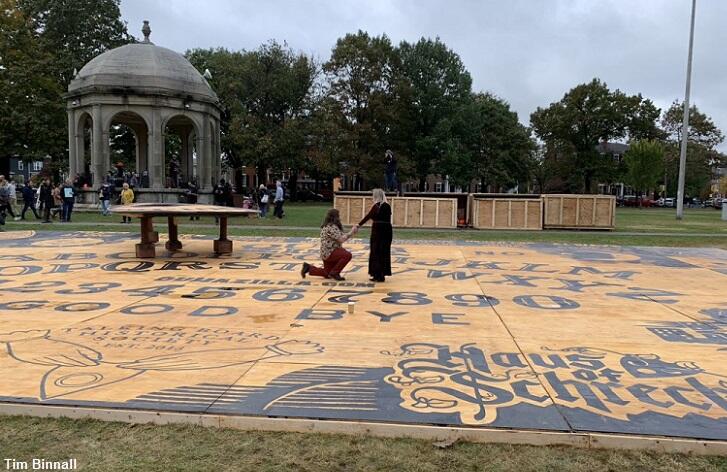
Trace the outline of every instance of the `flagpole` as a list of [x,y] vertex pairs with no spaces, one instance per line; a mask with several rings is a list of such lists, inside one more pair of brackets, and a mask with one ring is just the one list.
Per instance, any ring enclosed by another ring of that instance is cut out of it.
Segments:
[[689,106],[693,48],[696,1],[692,0],[691,20],[686,82],[686,86],[684,103],[681,147],[680,154],[677,199],[677,206],[676,219],[679,220],[683,219],[684,194],[686,158],[689,126]]

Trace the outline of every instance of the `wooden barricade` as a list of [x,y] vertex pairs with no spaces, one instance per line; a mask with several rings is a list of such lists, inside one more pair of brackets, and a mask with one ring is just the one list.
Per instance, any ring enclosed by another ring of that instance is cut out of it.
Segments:
[[544,202],[544,220],[543,228],[548,229],[604,229],[611,230],[615,228],[615,216],[616,200],[615,196],[598,195],[550,194],[544,194],[542,198]]
[[[394,197],[390,197],[388,201],[392,208],[392,226],[402,228],[457,228],[457,199],[446,198]],[[334,207],[339,210],[342,223],[346,225],[357,224],[367,213],[373,204],[372,196],[336,194],[334,198]]]
[[469,209],[471,226],[476,229],[502,229],[525,230],[543,230],[543,212],[542,199],[536,195],[529,195],[525,197],[492,196],[473,194],[470,199]]

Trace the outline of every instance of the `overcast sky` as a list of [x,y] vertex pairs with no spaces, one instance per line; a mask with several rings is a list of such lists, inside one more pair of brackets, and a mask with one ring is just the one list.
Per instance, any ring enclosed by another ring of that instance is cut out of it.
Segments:
[[[684,94],[691,0],[246,0],[121,0],[121,10],[130,32],[139,38],[143,19],[150,20],[153,43],[182,52],[190,48],[225,47],[231,49],[254,49],[267,40],[285,41],[294,49],[311,54],[321,61],[326,61],[337,38],[360,29],[375,35],[386,33],[394,43],[438,36],[461,57],[472,76],[474,90],[492,92],[508,101],[526,125],[534,109],[558,100],[574,85],[599,77],[611,87],[649,97],[662,109]],[[711,117],[723,131],[727,131],[727,0],[698,0],[691,101]],[[727,143],[720,149],[727,153]]]

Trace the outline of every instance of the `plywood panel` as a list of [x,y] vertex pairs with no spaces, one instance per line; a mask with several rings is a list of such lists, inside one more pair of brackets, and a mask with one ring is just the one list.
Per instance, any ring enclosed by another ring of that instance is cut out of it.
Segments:
[[546,229],[550,228],[579,229],[613,229],[615,225],[615,197],[603,195],[587,195],[565,194],[561,195],[549,194],[543,196],[545,213],[544,220]]
[[405,199],[390,199],[389,201],[392,207],[392,223],[394,227],[404,227],[406,224],[407,207],[408,201]]
[[537,230],[542,229],[541,199],[504,198],[480,199],[474,198],[473,203],[473,227],[480,229],[522,229]]
[[[388,199],[392,209],[392,224],[396,227],[425,228],[456,228],[457,224],[456,217],[456,199],[439,199],[411,197],[411,198],[396,197]],[[373,199],[369,196],[336,195],[334,206],[340,211],[342,222],[347,225],[357,224],[368,212],[373,204]]]
[[[688,249],[670,252],[663,249],[559,245],[475,244],[455,241],[394,244],[393,275],[383,283],[370,283],[366,271],[368,246],[360,239],[346,245],[355,258],[344,271],[345,281],[299,276],[302,261],[318,264],[318,239],[238,238],[237,251],[228,258],[213,257],[205,237],[184,239],[189,251],[142,261],[118,256],[133,253],[133,236],[91,232],[23,232],[17,238],[2,232],[0,244],[0,401],[35,405],[63,404],[79,407],[159,411],[216,412],[234,416],[321,418],[411,424],[433,424],[516,430],[608,432],[727,440],[727,406],[724,395],[725,304],[721,289],[727,276],[710,268],[727,258],[725,250]],[[510,223],[520,224],[520,216],[534,203],[510,203]],[[479,210],[493,204],[486,200],[477,202]]]
[[408,203],[408,207],[406,223],[406,227],[421,227],[422,217],[422,211],[423,201],[420,199],[407,199]]
[[527,228],[530,229],[538,230],[542,229],[543,221],[543,213],[542,209],[543,205],[542,199],[538,201],[532,200],[527,202]]
[[437,227],[438,213],[438,206],[436,200],[422,200],[422,227]]

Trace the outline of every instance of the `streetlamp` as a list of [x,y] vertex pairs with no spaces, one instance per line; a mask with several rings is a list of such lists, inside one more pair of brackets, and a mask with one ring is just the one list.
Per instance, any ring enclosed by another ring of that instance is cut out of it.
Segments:
[[682,139],[680,153],[678,185],[677,200],[677,208],[676,219],[680,221],[683,217],[683,205],[684,195],[685,175],[686,157],[688,137],[689,115],[689,106],[692,60],[695,18],[696,0],[692,0],[691,19],[687,71],[685,97],[684,104],[682,134]]

